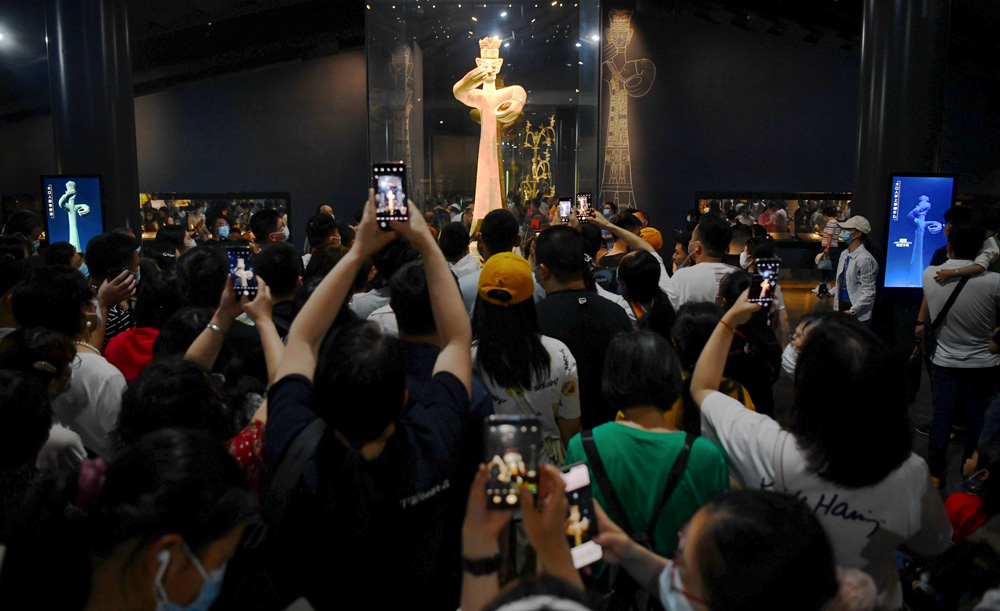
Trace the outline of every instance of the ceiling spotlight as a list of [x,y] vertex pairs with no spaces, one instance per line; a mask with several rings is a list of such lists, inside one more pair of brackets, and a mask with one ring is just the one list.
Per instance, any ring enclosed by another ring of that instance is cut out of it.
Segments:
[[578,42],[577,42],[575,46],[579,48],[580,47],[582,47],[582,44]]
[[600,40],[600,36],[596,34],[595,34],[591,36],[591,40],[595,42],[597,42]]
[[474,21],[478,21],[477,17],[473,16],[470,18]]
[[0,40],[3,40],[4,38],[4,36],[1,32],[0,34]]
[[504,11],[500,13],[500,17],[507,17],[507,13],[508,12]]
[[508,42],[504,43],[504,45],[505,48],[510,46],[510,44],[511,43]]

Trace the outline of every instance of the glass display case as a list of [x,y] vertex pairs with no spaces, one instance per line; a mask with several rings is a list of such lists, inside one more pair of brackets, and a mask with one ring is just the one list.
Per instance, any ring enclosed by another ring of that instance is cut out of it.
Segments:
[[224,213],[230,226],[246,233],[250,216],[261,209],[276,209],[282,216],[287,226],[290,207],[290,194],[283,192],[240,192],[238,193],[140,193],[139,202],[143,227],[142,240],[153,240],[159,228],[165,225],[184,225],[195,239],[209,239],[210,235],[205,225],[205,215],[209,210],[218,209]]
[[820,233],[826,225],[822,211],[828,207],[835,207],[839,220],[850,215],[851,193],[825,192],[773,193],[765,192],[706,192],[696,192],[695,207],[703,213],[717,208],[724,216],[733,213],[741,215],[767,227],[773,238],[780,241],[794,240],[817,242],[821,240]]
[[[499,182],[495,196],[508,202],[546,196],[570,196],[579,191],[597,192],[601,39],[600,4],[598,0],[543,2],[369,0],[367,4],[366,43],[368,81],[369,161],[405,160],[411,198],[420,205],[438,197],[467,204],[470,199],[483,197],[483,178]],[[486,84],[472,72],[480,66],[487,72]]]

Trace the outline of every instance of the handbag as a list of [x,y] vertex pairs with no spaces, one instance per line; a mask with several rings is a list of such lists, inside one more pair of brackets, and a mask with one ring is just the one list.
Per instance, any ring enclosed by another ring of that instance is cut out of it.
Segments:
[[[624,507],[616,493],[599,453],[591,429],[581,433],[581,440],[594,481],[600,490],[607,504],[607,509],[611,519],[625,530],[634,541],[652,551],[656,526],[663,509],[678,485],[685,470],[693,444],[699,435],[690,432],[686,434],[684,447],[672,466],[659,502],[646,529],[638,532],[633,526]],[[649,596],[637,582],[623,570],[619,570],[610,579],[610,590],[604,598],[604,609],[611,611],[649,611],[663,609],[655,597]]]
[[832,264],[831,259],[829,255],[824,253],[816,260],[816,266],[818,270],[827,271],[832,271]]
[[924,333],[922,351],[927,361],[930,362],[933,358],[936,352],[938,341],[937,343],[936,331],[943,323],[958,296],[964,287],[969,282],[969,277],[963,277],[952,292],[944,306],[936,318],[931,323]]

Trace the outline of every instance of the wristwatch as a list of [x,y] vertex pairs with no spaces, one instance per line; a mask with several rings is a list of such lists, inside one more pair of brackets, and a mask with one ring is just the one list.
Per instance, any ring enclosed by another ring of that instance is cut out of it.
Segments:
[[495,556],[481,559],[470,559],[463,556],[462,561],[463,571],[474,576],[483,576],[498,572],[501,566],[501,556],[498,552]]

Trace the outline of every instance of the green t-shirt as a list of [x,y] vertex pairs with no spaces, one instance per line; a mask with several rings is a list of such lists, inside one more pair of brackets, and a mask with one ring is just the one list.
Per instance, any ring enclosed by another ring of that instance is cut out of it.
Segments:
[[[641,532],[647,527],[662,496],[670,470],[685,444],[685,433],[651,432],[613,422],[593,428],[593,437],[608,476],[634,528]],[[728,471],[723,453],[713,442],[700,436],[693,444],[686,469],[672,496],[663,509],[654,534],[654,551],[665,557],[672,557],[676,548],[678,530],[711,498],[728,489],[729,482]],[[587,461],[579,433],[570,440],[567,450],[565,465]],[[591,470],[591,488],[593,496],[607,512],[608,506]]]

